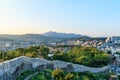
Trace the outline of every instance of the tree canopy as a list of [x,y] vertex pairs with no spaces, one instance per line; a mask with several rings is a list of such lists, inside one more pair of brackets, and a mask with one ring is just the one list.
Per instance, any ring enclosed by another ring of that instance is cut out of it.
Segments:
[[69,52],[65,53],[58,53],[53,56],[53,59],[57,59],[70,62],[79,64],[91,67],[101,67],[107,65],[109,61],[109,54],[105,52],[104,52],[92,47],[75,47],[71,49],[70,48]]

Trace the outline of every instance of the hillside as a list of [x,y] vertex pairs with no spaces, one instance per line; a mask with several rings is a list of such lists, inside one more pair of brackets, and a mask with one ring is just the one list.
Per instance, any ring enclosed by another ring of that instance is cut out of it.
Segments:
[[53,38],[45,36],[38,34],[26,34],[22,35],[0,35],[0,40],[13,40],[17,41],[15,40],[20,41],[34,41],[47,42],[57,41],[61,41],[63,39],[57,38]]
[[50,37],[63,38],[79,38],[83,35],[71,33],[69,34],[65,33],[61,33],[49,31],[49,32],[44,33],[41,35],[45,36]]

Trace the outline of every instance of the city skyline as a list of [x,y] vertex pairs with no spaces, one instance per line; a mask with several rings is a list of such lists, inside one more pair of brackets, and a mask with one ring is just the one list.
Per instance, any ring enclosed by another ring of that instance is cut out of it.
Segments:
[[65,33],[74,33],[91,36],[119,36],[120,34],[119,29],[120,31],[120,23],[119,25],[120,17],[120,9],[119,11],[120,5],[119,6],[120,1],[118,0],[114,0],[116,1],[110,0],[102,0],[98,1],[94,0],[70,0],[37,0],[35,1],[31,0],[1,0],[0,3],[0,34],[23,34],[30,33],[39,34],[44,33],[49,31],[53,31]]

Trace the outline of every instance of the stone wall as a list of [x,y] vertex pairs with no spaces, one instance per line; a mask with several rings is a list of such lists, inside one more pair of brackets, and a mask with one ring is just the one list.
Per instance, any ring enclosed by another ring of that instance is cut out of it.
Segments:
[[30,58],[22,56],[23,57],[20,57],[10,60],[0,63],[0,80],[15,80],[17,75],[18,77],[20,74],[21,73],[26,70],[31,69],[33,70],[34,69],[40,70],[49,69],[47,68],[51,69],[60,68],[64,70],[64,71],[71,72],[83,72],[88,71],[92,73],[99,73],[109,71],[109,66],[107,66],[100,68],[92,68],[81,65],[71,63],[58,60],[52,61],[47,60],[39,58]]
[[[110,67],[111,66],[106,66],[99,68],[94,68],[81,65],[77,64],[72,64],[74,63],[67,62],[56,60],[57,61],[53,61],[54,67],[55,68],[67,68],[66,71],[73,72],[86,72],[87,71],[93,73],[100,73],[109,71]],[[70,67],[71,67],[71,68],[70,69]],[[69,70],[68,71],[68,69],[69,69]]]
[[30,69],[32,69],[32,64],[27,62],[27,65],[25,62],[27,61],[27,57],[22,56],[22,57],[15,58],[11,60],[10,60],[0,63],[0,80],[15,80],[17,75],[18,77],[20,74],[21,73],[25,70]]

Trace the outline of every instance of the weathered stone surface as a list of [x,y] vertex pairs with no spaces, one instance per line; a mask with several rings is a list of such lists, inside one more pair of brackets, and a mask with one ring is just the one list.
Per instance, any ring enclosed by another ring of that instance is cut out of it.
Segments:
[[102,73],[108,71],[109,71],[109,66],[107,66],[100,68],[94,68],[88,67],[81,65],[71,63],[58,60],[52,61],[47,60],[39,58],[30,58],[22,56],[23,57],[19,57],[11,60],[6,61],[2,63],[0,63],[0,80],[15,80],[17,76],[25,70],[44,70],[49,68],[50,69],[60,68],[65,71],[70,72],[83,72],[88,71],[92,73]]
[[69,72],[74,72],[74,68],[72,64],[67,64],[66,71]]
[[43,65],[38,65],[40,66],[36,67],[36,70],[41,70],[41,71],[45,70],[44,64],[41,64]]
[[54,64],[52,63],[47,63],[45,66],[46,69],[54,69]]

